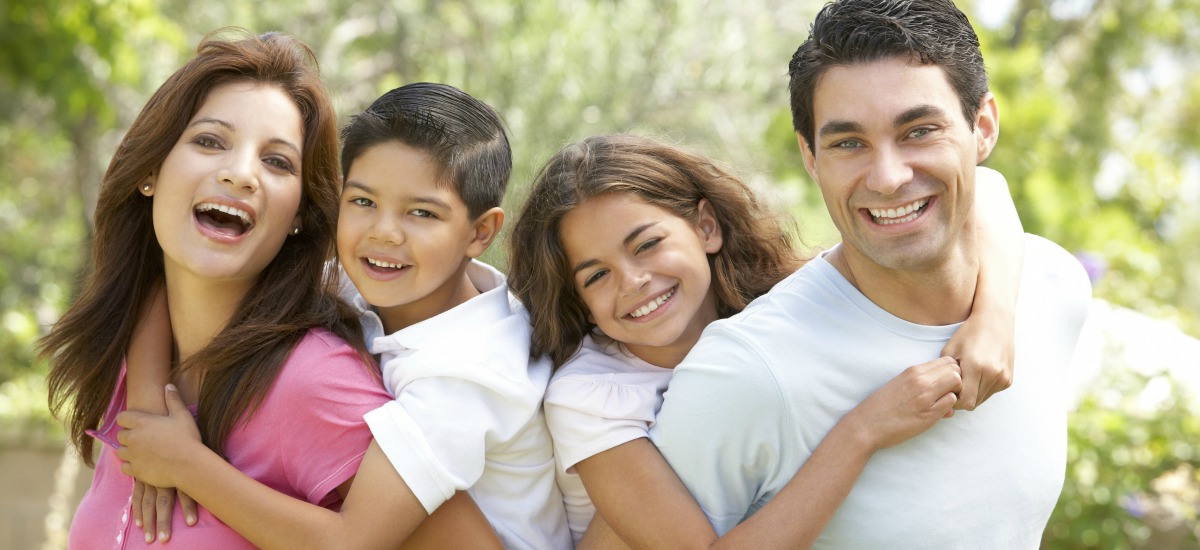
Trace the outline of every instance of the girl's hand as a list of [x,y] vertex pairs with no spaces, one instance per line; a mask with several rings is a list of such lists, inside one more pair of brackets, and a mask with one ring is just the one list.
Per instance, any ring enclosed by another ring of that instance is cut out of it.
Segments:
[[204,451],[199,432],[192,416],[173,385],[166,385],[167,417],[125,410],[117,416],[117,422],[123,429],[119,431],[117,438],[121,446],[116,453],[123,462],[121,468],[122,472],[155,487],[175,487],[174,472],[188,467],[188,460],[197,453]]
[[959,366],[952,357],[943,357],[908,368],[870,396],[844,417],[858,426],[857,430],[867,439],[868,447],[874,451],[894,446],[932,427],[938,420],[952,416],[957,398],[955,394],[963,389]]
[[1014,342],[1015,320],[1010,308],[994,308],[986,311],[980,310],[969,317],[958,329],[942,351],[943,355],[957,359],[961,369],[963,386],[955,409],[973,410],[993,395],[1010,387],[1013,381],[1014,363]]
[[[143,528],[145,539],[148,543],[156,541],[167,542],[170,538],[174,504],[177,496],[184,511],[185,521],[188,526],[195,525],[198,515],[198,504],[181,491],[177,492],[174,488],[163,488],[147,485],[139,480],[135,480],[132,498],[135,525]],[[157,527],[157,538],[155,527]]]

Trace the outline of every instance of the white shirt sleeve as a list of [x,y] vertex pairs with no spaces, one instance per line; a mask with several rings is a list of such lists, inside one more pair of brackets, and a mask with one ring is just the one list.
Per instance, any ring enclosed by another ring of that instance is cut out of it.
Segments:
[[[402,387],[394,400],[364,416],[374,437],[392,464],[430,514],[458,490],[464,490],[474,485],[483,473],[489,442],[510,440],[536,413],[539,394],[530,395],[527,387],[498,380],[471,379],[451,376],[429,376],[414,380]],[[480,372],[487,366],[475,365],[474,372]],[[465,370],[447,366],[447,372]]]
[[775,378],[758,351],[724,326],[711,326],[675,372],[650,437],[701,507],[719,535],[723,535],[760,506],[768,483],[778,476],[781,456],[796,451],[795,430]]
[[545,401],[546,422],[554,442],[555,453],[561,467],[570,473],[578,462],[626,442],[647,436],[649,428],[654,421],[658,398],[655,386],[621,383],[604,374],[586,375],[581,374],[554,378],[547,389]]

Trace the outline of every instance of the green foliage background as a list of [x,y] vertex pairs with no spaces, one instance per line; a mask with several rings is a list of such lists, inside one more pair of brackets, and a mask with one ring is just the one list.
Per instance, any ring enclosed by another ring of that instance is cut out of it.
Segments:
[[[423,80],[451,83],[490,103],[503,114],[511,130],[517,163],[508,203],[512,212],[540,163],[564,143],[600,132],[636,131],[687,144],[728,163],[798,217],[806,244],[829,245],[837,238],[804,171],[790,127],[786,96],[786,64],[822,2],[773,0],[624,1],[610,0],[304,0],[292,2],[187,2],[179,0],[5,0],[0,3],[0,311],[0,423],[49,426],[39,392],[45,367],[35,362],[32,347],[77,291],[80,267],[88,254],[89,222],[100,177],[120,136],[154,88],[182,62],[206,32],[228,25],[296,34],[315,49],[342,116],[353,114],[392,86]],[[1094,286],[1097,297],[1175,322],[1193,335],[1200,335],[1200,46],[1200,0],[1016,0],[988,2],[959,2],[976,23],[1002,114],[1002,139],[988,164],[1006,175],[1027,230],[1049,238],[1107,268]],[[503,265],[502,242],[485,259]]]

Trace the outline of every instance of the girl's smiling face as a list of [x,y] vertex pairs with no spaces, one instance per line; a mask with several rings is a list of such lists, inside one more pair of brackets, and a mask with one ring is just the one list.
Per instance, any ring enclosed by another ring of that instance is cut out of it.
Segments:
[[717,300],[711,285],[712,270],[707,256],[720,250],[723,237],[707,201],[701,200],[696,224],[629,193],[615,193],[587,199],[564,216],[560,226],[560,235],[576,289],[588,309],[591,319],[604,334],[623,344],[630,352],[649,363],[668,368],[674,367],[694,345],[706,325],[717,319]]

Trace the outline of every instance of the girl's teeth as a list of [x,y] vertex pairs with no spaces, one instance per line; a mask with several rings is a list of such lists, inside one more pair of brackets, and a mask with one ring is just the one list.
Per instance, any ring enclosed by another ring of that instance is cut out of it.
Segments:
[[654,311],[672,297],[675,290],[674,287],[667,292],[645,305],[631,313],[630,316],[634,318],[638,318],[646,315]]

